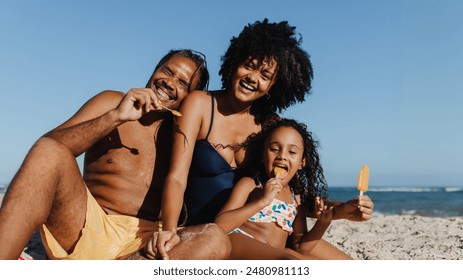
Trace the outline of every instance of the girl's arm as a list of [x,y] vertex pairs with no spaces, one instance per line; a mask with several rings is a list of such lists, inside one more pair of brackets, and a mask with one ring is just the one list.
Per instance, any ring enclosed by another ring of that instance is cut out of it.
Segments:
[[264,195],[248,203],[246,203],[250,193],[257,187],[253,179],[245,176],[244,178],[240,179],[233,189],[229,199],[216,217],[215,222],[217,224],[227,233],[243,224],[251,217],[260,210],[271,203],[276,194],[281,190],[281,181],[273,179],[266,183]]
[[297,251],[305,255],[310,255],[310,253],[322,237],[329,226],[333,217],[333,207],[329,207],[324,205],[323,201],[317,198],[315,211],[316,212],[312,215],[318,218],[311,230],[307,232],[307,224],[306,220],[307,214],[307,210],[301,204],[298,208],[298,213],[296,216],[293,226],[293,232],[292,236],[293,248]]

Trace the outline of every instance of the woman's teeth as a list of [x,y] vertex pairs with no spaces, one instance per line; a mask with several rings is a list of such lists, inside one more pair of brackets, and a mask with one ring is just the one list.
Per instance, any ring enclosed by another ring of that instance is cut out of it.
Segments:
[[255,91],[256,90],[247,83],[243,82],[241,82],[241,86],[247,90],[251,91]]

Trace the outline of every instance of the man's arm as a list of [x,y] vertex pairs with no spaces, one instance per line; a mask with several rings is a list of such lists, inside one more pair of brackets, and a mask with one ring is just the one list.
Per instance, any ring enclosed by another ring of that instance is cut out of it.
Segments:
[[104,91],[92,98],[83,105],[74,116],[56,128],[45,134],[43,137],[49,137],[67,146],[76,157],[86,151],[98,141],[117,127],[125,122],[139,119],[145,113],[157,109],[157,99],[152,90],[143,88],[144,89],[132,89],[126,94],[115,91]]

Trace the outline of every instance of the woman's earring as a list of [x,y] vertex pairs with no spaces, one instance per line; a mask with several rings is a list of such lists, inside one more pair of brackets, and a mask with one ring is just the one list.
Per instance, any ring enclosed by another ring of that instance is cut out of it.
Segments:
[[264,95],[266,95],[266,99],[269,100],[270,98],[270,94],[268,92]]

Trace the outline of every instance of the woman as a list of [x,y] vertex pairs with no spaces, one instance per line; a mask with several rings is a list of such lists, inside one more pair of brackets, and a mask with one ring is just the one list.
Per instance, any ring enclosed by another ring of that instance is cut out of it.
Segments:
[[262,125],[275,116],[277,111],[281,111],[298,102],[303,102],[311,87],[313,72],[309,56],[300,46],[300,40],[296,39],[295,29],[285,21],[278,23],[270,23],[266,19],[246,26],[238,37],[233,37],[229,47],[223,58],[223,62],[219,73],[222,77],[222,90],[213,92],[201,91],[192,92],[183,102],[180,111],[183,116],[177,119],[177,128],[174,135],[170,168],[164,184],[162,213],[163,213],[163,233],[155,236],[153,253],[164,258],[168,257],[166,252],[180,242],[180,238],[176,233],[184,198],[188,217],[185,225],[191,225],[212,222],[226,201],[234,184],[235,169],[245,160],[245,151],[242,147],[247,137],[262,130]]

